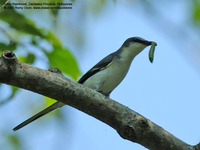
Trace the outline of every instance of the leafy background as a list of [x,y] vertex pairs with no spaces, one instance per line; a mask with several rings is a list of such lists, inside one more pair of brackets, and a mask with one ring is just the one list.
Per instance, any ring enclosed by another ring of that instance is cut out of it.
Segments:
[[[200,64],[200,42],[199,30],[200,22],[200,0],[172,0],[153,1],[147,0],[115,0],[111,1],[99,0],[73,1],[51,0],[42,1],[45,2],[73,2],[72,10],[64,10],[60,9],[52,10],[38,10],[0,9],[0,51],[9,50],[14,51],[20,61],[45,69],[56,67],[60,68],[65,75],[75,81],[85,72],[103,57],[120,47],[125,39],[132,36],[140,36],[146,39],[153,40],[158,43],[155,54],[155,60],[153,64],[149,63],[147,57],[147,50],[138,56],[130,70],[126,78],[118,88],[112,93],[111,98],[115,99],[133,109],[137,111],[187,143],[192,144],[196,144],[200,139],[198,128],[200,124],[199,118],[199,90],[200,80],[199,76]],[[2,84],[0,84],[0,116],[1,120],[0,129],[0,149],[4,150],[20,150],[27,149],[32,150],[49,149],[70,149],[74,150],[79,149],[117,149],[131,149],[144,150],[145,148],[137,144],[121,139],[114,130],[95,119],[72,108],[67,106],[44,117],[24,128],[16,132],[11,131],[13,127],[33,114],[54,102],[53,100],[31,92]],[[28,2],[21,0],[13,0],[9,2]],[[0,0],[1,7],[7,0]],[[41,1],[32,0],[29,2],[41,2]]]

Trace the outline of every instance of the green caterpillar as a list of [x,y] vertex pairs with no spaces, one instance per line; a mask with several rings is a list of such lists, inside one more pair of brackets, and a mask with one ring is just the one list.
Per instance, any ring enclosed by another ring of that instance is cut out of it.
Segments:
[[152,64],[153,61],[154,54],[155,48],[156,45],[157,47],[157,43],[153,42],[152,41],[151,46],[149,53],[149,59]]

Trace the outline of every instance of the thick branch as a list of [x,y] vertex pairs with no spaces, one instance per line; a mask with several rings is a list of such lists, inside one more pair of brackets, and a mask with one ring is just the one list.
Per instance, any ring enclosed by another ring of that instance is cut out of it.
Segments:
[[80,84],[74,82],[58,74],[47,71],[19,62],[13,53],[9,51],[5,51],[0,57],[0,82],[3,83],[15,86],[35,92],[49,97],[55,99],[80,110],[102,121],[115,129],[120,135],[122,137],[131,141],[136,142],[152,150],[200,150],[199,145],[191,146],[183,142],[162,128],[130,109],[110,99],[99,93]]

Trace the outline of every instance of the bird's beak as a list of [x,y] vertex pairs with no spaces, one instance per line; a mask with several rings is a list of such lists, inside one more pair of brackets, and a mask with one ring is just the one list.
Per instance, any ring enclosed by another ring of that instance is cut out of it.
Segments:
[[143,44],[147,46],[151,45],[153,41],[144,41]]

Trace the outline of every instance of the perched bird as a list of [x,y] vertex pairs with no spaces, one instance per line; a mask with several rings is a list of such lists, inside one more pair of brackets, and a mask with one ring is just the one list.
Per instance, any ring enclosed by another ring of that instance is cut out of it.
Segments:
[[[140,53],[143,49],[152,44],[152,41],[148,41],[143,39],[139,37],[131,37],[126,40],[123,44],[117,51],[110,54],[104,58],[93,67],[85,74],[79,79],[78,83],[82,84],[85,86],[95,90],[107,96],[117,87],[124,78],[126,75],[128,71],[132,61],[136,55]],[[56,102],[50,106],[33,116],[17,126],[13,129],[15,131],[21,128],[42,116],[52,111],[65,105],[64,103],[60,102]]]

